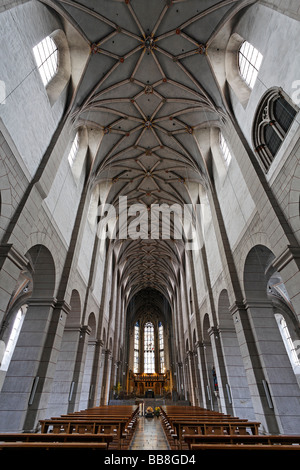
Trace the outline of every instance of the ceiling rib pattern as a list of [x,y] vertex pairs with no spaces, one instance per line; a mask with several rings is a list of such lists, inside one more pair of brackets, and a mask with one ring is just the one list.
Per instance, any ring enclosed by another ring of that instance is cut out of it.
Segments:
[[[207,55],[210,44],[216,31],[238,7],[238,0],[150,0],[84,0],[80,2],[68,0],[48,0],[44,2],[52,6],[76,27],[90,46],[90,56],[73,101],[73,118],[76,126],[85,125],[103,131],[104,135],[94,167],[94,175],[97,182],[107,184],[110,189],[105,202],[111,203],[118,207],[118,196],[127,196],[129,204],[140,202],[149,209],[153,203],[181,204],[191,203],[188,188],[190,181],[204,184],[206,177],[205,168],[194,137],[195,130],[218,122],[223,115],[223,100],[215,81]],[[170,299],[173,293],[184,244],[178,240],[162,240],[140,239],[115,241],[118,252],[118,262],[121,269],[123,286],[130,296],[144,288],[158,288]]]

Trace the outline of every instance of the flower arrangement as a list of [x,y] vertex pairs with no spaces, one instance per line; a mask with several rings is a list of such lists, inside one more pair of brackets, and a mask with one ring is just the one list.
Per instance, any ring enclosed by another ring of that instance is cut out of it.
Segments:
[[146,410],[146,417],[151,417],[151,419],[154,415],[154,411],[152,407],[148,406]]
[[160,412],[160,407],[155,407],[155,408],[154,412],[156,416],[159,416]]

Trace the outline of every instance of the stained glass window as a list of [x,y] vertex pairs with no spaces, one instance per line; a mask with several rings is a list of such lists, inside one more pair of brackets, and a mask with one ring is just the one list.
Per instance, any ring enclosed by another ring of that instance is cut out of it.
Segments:
[[139,323],[138,321],[135,325],[134,330],[134,373],[138,373],[139,371]]
[[163,373],[165,372],[165,368],[164,349],[164,335],[163,326],[161,322],[159,322],[158,335],[159,333],[159,346],[160,364],[160,372]]
[[147,373],[154,373],[155,371],[155,354],[154,331],[154,326],[151,322],[147,322],[145,325],[144,330],[144,372]]

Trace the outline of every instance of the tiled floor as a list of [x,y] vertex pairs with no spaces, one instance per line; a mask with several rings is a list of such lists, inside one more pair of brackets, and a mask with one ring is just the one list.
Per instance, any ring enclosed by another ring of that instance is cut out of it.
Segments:
[[159,418],[155,417],[153,418],[139,417],[137,427],[129,450],[169,450],[170,448],[166,438]]

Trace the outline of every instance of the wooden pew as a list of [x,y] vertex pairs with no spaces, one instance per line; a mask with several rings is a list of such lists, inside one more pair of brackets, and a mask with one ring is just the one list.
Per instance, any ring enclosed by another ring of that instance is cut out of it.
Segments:
[[30,443],[39,442],[47,444],[48,443],[71,443],[69,442],[78,443],[106,443],[108,448],[110,442],[112,442],[114,438],[114,434],[99,434],[101,435],[93,434],[56,434],[54,435],[51,433],[44,434],[40,433],[4,433],[0,435],[0,446],[9,443]]
[[177,448],[182,449],[185,445],[184,434],[210,435],[210,434],[223,436],[224,435],[246,435],[250,433],[253,435],[258,435],[260,422],[251,422],[245,419],[241,419],[221,413],[208,410],[198,407],[189,407],[189,409],[178,407],[161,407],[162,422],[165,432],[170,444],[171,448]]
[[43,420],[40,420],[41,432],[33,433],[6,433],[0,434],[0,450],[7,449],[73,449],[105,449],[109,448],[124,449],[128,449],[136,425],[139,406],[117,406],[113,407],[105,405],[64,415]]
[[38,442],[6,442],[0,443],[0,450],[11,449],[18,450],[22,450],[26,449],[30,450],[35,449],[41,449],[46,450],[53,449],[57,450],[74,449],[88,449],[107,450],[107,443],[93,442],[42,442],[36,441]]
[[250,446],[256,449],[261,447],[265,448],[265,446],[280,447],[282,450],[282,446],[288,447],[292,447],[292,450],[300,450],[300,435],[228,435],[222,436],[206,435],[193,435],[185,434],[184,439],[188,445],[190,450],[196,449],[195,445],[199,445],[202,449],[211,447],[207,446],[222,446],[219,448],[228,448],[225,446],[236,446],[239,448],[246,448]]
[[78,434],[82,435],[87,433],[99,435],[103,433],[116,435],[114,441],[117,445],[117,449],[122,449],[122,444],[128,447],[135,427],[138,408],[137,406],[113,407],[105,407],[97,407],[89,410],[85,410],[44,420],[40,420],[41,429],[41,433],[49,433],[57,435],[62,433],[67,434]]

